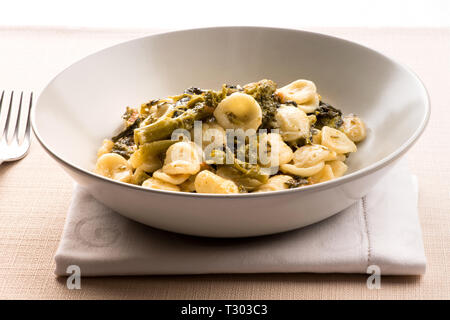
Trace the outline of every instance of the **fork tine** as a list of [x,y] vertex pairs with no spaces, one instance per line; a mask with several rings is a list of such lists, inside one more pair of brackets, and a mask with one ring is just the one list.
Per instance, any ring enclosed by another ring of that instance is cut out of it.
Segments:
[[30,110],[32,106],[33,100],[33,92],[31,92],[31,93],[28,100],[28,104],[25,96],[23,101],[22,106],[23,109],[21,114],[20,115],[20,123],[18,120],[19,127],[17,135],[17,139],[20,146],[23,142],[26,134],[26,138],[29,139],[30,135]]
[[21,92],[20,97],[18,103],[18,105],[13,103],[10,109],[9,113],[9,117],[6,128],[6,140],[8,144],[10,144],[14,136],[17,131],[19,116],[21,109],[23,96],[23,92]]
[[5,128],[9,113],[9,109],[11,108],[13,96],[13,92],[11,92],[10,100],[9,105],[5,102],[4,104],[4,99],[5,91],[3,91],[2,94],[0,102],[0,141],[1,141],[5,131]]

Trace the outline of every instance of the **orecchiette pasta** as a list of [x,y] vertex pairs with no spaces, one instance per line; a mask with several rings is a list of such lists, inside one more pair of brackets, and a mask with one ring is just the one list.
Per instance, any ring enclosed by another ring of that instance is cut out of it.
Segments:
[[308,80],[298,80],[279,88],[272,80],[265,79],[243,85],[223,85],[220,91],[208,90],[192,87],[178,95],[152,100],[141,105],[140,109],[127,107],[123,116],[124,128],[119,134],[104,140],[97,153],[96,173],[120,181],[155,189],[186,192],[229,194],[274,191],[301,187],[341,177],[349,170],[345,162],[350,154],[357,151],[356,143],[365,139],[367,132],[363,120],[351,114],[344,117],[340,110],[324,102],[314,83]]
[[340,177],[344,175],[348,168],[348,166],[342,161],[341,161],[335,160],[337,161],[331,161],[326,163],[331,167],[334,177]]
[[321,170],[317,173],[316,174],[311,176],[310,178],[313,183],[318,183],[323,182],[334,179],[335,177],[331,166],[327,164],[323,166],[322,170]]
[[250,129],[257,130],[262,122],[262,113],[261,108],[256,100],[252,96],[238,92],[235,92],[220,102],[214,112],[214,115],[220,125],[226,129]]
[[104,139],[102,144],[100,148],[98,149],[97,156],[98,157],[102,156],[103,154],[110,153],[114,145],[114,142],[108,139]]
[[196,176],[195,181],[195,188],[197,193],[230,194],[239,192],[238,186],[234,182],[230,180],[225,179],[207,170],[203,170]]
[[[293,156],[293,152],[291,148],[284,142],[280,134],[276,133],[262,134],[259,141],[261,146],[267,146],[267,150],[260,150],[260,155],[267,155],[267,157],[260,156],[260,162],[263,167],[270,167],[277,166],[288,163],[292,160]],[[266,158],[268,159],[261,159]]]
[[166,98],[151,102],[150,105],[144,103],[141,107],[141,113],[145,118],[142,123],[144,125],[151,123],[165,116],[170,112],[173,107],[174,100],[170,98]]
[[277,90],[277,93],[283,103],[290,101],[294,101],[301,110],[307,113],[310,113],[315,111],[319,105],[319,98],[315,84],[311,81],[307,80],[297,80]]
[[166,182],[176,185],[178,185],[186,181],[190,176],[190,174],[168,174],[159,169],[153,173],[153,177]]
[[298,167],[310,167],[320,162],[334,160],[336,157],[336,153],[330,150],[326,147],[321,145],[311,144],[313,145],[306,145],[299,148],[294,152],[293,157],[294,164]]
[[321,170],[322,170],[325,164],[323,161],[313,165],[314,166],[303,168],[295,166],[297,165],[291,164],[284,164],[280,166],[280,170],[284,173],[302,177],[309,177],[317,173]]
[[202,124],[202,145],[203,149],[209,146],[212,147],[221,146],[225,144],[226,144],[226,133],[223,127],[221,127],[218,123],[214,122],[210,123],[206,123]]
[[133,173],[129,164],[127,160],[121,156],[117,154],[113,153],[107,153],[100,156],[97,161],[96,166],[95,172],[109,178],[123,182],[129,182],[131,179]]
[[326,126],[322,130],[322,144],[332,150],[339,154],[343,154],[351,152],[356,152],[357,148],[353,141],[348,138],[346,134],[336,129]]
[[312,132],[312,138],[311,142],[314,144],[321,144],[321,130],[315,129]]
[[177,142],[168,148],[162,171],[167,174],[175,175],[180,174],[186,174],[190,175],[198,173],[200,169],[200,165],[201,159],[199,158],[198,151],[194,143],[190,142]]
[[149,157],[144,160],[140,161],[141,160],[137,160],[139,154],[135,153],[131,156],[130,161],[131,165],[132,164],[133,168],[138,169],[139,167],[142,171],[147,172],[153,172],[162,167],[162,162],[159,158],[155,157]]
[[277,125],[279,126],[283,140],[288,141],[293,141],[303,137],[304,138],[309,137],[310,127],[310,121],[308,117],[305,112],[294,106],[290,105],[281,105],[277,110],[276,116],[275,116]]
[[191,175],[187,180],[179,185],[180,190],[183,192],[195,192],[195,181],[196,175]]
[[180,191],[180,188],[176,185],[163,181],[159,179],[153,177],[148,179],[143,182],[142,186],[148,188],[164,190],[169,191]]
[[359,142],[365,139],[366,135],[366,130],[364,122],[358,117],[357,117],[353,115],[351,115],[343,117],[343,124],[342,129],[345,134],[354,142]]
[[290,176],[286,175],[276,175],[272,177],[271,177],[266,184],[261,185],[256,191],[257,192],[280,191],[279,190],[289,189],[289,187],[288,182],[294,179]]
[[297,104],[297,107],[306,113],[314,112],[318,107],[320,103],[319,95],[318,94],[314,94],[310,100],[301,104]]

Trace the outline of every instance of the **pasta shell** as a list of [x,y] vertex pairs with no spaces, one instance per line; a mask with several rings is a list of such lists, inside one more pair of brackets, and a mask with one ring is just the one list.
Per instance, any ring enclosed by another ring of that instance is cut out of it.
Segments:
[[117,154],[113,153],[106,153],[99,157],[97,161],[95,171],[96,173],[112,179],[124,182],[129,182],[132,176],[132,172],[131,167],[128,162],[125,158]]
[[314,129],[312,132],[312,143],[315,144],[321,144],[321,130]]
[[183,192],[195,192],[195,181],[196,175],[191,175],[187,180],[179,185],[180,190]]
[[239,193],[238,187],[233,181],[225,179],[207,170],[202,170],[196,177],[195,182],[195,188],[197,193],[227,194]]
[[189,174],[181,174],[171,175],[164,172],[160,169],[153,173],[153,177],[166,182],[176,185],[178,185],[186,181],[190,176]]
[[356,152],[357,148],[353,141],[350,140],[345,133],[325,125],[322,129],[322,144],[332,150],[339,154],[342,154],[352,152]]
[[163,190],[170,191],[180,191],[180,188],[177,186],[172,184],[153,177],[148,179],[143,182],[142,186],[147,188]]
[[325,161],[332,160],[335,158],[336,154],[324,146],[320,145],[313,144],[311,145],[306,145],[299,148],[293,153],[293,161],[296,166],[301,168],[310,167],[320,162]]
[[210,145],[215,146],[222,146],[227,143],[226,142],[226,133],[224,129],[218,123],[215,122],[211,123],[202,123],[202,145],[203,149]]
[[348,167],[344,162],[340,161],[331,161],[327,163],[331,168],[335,177],[340,177],[344,175],[348,168]]
[[320,102],[319,95],[317,94],[315,94],[310,100],[302,104],[297,104],[297,106],[298,108],[306,113],[313,113],[319,106]]
[[333,171],[330,165],[326,164],[319,172],[309,178],[312,183],[319,183],[331,180],[335,178]]
[[256,100],[252,96],[239,92],[235,92],[220,102],[214,112],[214,115],[218,123],[225,129],[238,129],[240,128],[245,130],[250,129],[257,130],[262,122],[262,113],[261,108]]
[[349,138],[354,142],[359,142],[365,139],[366,137],[366,127],[363,121],[358,117],[351,115],[343,117],[343,121],[342,130],[347,136]]
[[288,163],[292,160],[293,154],[292,150],[283,140],[280,134],[274,133],[270,133],[261,135],[259,141],[259,156],[260,164],[264,167],[278,167],[279,165]]
[[284,141],[293,141],[303,137],[304,138],[308,137],[310,129],[310,121],[308,117],[305,112],[292,105],[283,105],[277,109],[276,118],[277,125],[280,129],[281,135]]
[[294,101],[301,110],[307,113],[310,113],[315,111],[319,105],[319,98],[315,84],[312,81],[300,79],[302,80],[297,80],[277,90],[276,92],[280,98],[283,103],[289,101]]
[[190,142],[177,142],[169,147],[166,153],[166,156],[162,170],[165,173],[171,175],[186,174],[190,175],[198,173],[200,170],[200,160],[197,149],[194,143]]
[[291,176],[285,175],[277,175],[270,178],[269,178],[268,182],[260,186],[255,192],[260,192],[277,191],[282,190],[289,189],[288,182],[293,179]]
[[295,165],[291,164],[284,164],[280,166],[280,170],[284,173],[291,174],[296,176],[305,177],[309,177],[317,173],[321,170],[322,170],[325,164],[323,161],[315,165],[310,167],[304,168],[300,168]]
[[104,139],[100,148],[98,149],[97,156],[98,157],[102,156],[103,154],[110,153],[114,145],[114,142],[108,139]]

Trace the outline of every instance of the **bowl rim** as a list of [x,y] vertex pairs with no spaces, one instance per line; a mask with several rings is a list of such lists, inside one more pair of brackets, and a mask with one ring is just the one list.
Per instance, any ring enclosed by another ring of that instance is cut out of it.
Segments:
[[[74,170],[81,174],[104,182],[129,188],[133,190],[144,192],[170,195],[172,196],[196,198],[232,198],[241,199],[287,195],[293,193],[306,193],[333,188],[348,182],[370,174],[387,166],[405,154],[414,144],[423,133],[429,121],[431,110],[429,94],[423,82],[416,73],[408,67],[384,54],[379,51],[366,46],[346,39],[317,32],[297,29],[257,26],[220,26],[214,27],[184,29],[165,32],[161,32],[139,37],[116,44],[96,51],[77,60],[62,70],[52,78],[42,90],[35,104],[33,104],[31,111],[31,120],[33,131],[38,140],[41,145],[51,157],[64,166]],[[283,190],[258,193],[226,194],[208,194],[161,190],[148,188],[118,181],[99,175],[83,168],[57,155],[45,142],[39,132],[36,122],[36,117],[37,107],[40,103],[41,95],[64,73],[90,57],[119,46],[149,38],[163,36],[171,34],[200,31],[215,30],[225,30],[227,29],[264,30],[282,32],[289,32],[302,33],[343,42],[347,45],[355,46],[375,54],[406,71],[410,76],[416,80],[424,95],[425,101],[425,115],[412,135],[396,150],[385,157],[363,168],[344,176],[332,180],[302,187]]]

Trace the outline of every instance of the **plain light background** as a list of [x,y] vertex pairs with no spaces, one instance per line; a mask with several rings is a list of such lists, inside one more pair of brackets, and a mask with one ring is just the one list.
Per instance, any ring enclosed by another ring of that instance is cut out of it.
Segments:
[[22,0],[0,0],[0,26],[24,27],[31,26],[50,27],[136,29],[174,29],[228,25],[261,25],[293,28],[322,26],[345,27],[351,26],[360,27],[386,27],[450,27],[450,0],[442,0],[310,0],[306,1],[284,0],[190,0],[178,1],[160,0],[156,1],[128,0],[42,0],[38,1]]

